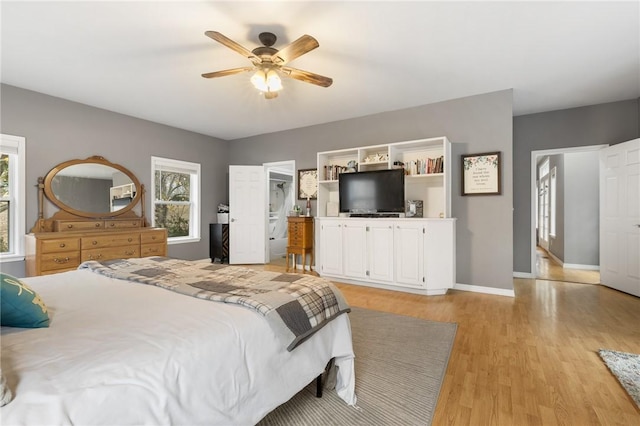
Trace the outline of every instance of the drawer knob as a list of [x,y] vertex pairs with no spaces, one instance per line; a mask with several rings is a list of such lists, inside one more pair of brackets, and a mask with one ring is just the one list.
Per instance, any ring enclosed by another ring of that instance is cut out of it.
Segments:
[[68,224],[67,226],[69,229],[73,228],[73,225],[72,224]]
[[131,242],[132,240],[132,238],[128,238],[128,242]]
[[100,227],[100,223],[95,223],[95,227]]
[[95,240],[93,240],[92,243],[92,245],[97,245],[98,242]]
[[152,236],[152,240],[155,240],[156,238],[156,236]]
[[67,245],[64,243],[60,243],[59,246],[61,248],[63,248]]
[[55,263],[62,264],[66,263],[70,260],[69,257],[61,258],[57,258],[57,257],[53,259]]
[[94,255],[90,255],[89,258],[91,260],[96,259],[100,259],[102,256],[102,254],[99,254],[95,256]]
[[131,256],[135,254],[135,250],[133,251],[125,251],[125,254],[129,256]]

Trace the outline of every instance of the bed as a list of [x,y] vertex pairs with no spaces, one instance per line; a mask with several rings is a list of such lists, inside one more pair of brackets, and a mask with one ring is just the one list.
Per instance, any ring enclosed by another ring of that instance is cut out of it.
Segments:
[[337,369],[336,393],[349,405],[355,404],[354,382],[354,360],[349,319],[346,313],[336,316],[292,348],[288,348],[262,315],[246,307],[200,299],[156,286],[106,276],[86,268],[52,275],[30,278],[22,280],[38,293],[47,306],[51,322],[48,328],[2,328],[2,373],[14,395],[13,400],[0,409],[2,425],[67,424],[173,424],[242,425],[255,424],[277,406],[285,402],[320,375],[330,360],[334,358]]

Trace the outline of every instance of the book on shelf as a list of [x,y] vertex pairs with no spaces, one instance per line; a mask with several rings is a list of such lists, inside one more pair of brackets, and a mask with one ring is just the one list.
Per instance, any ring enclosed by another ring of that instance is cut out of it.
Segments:
[[347,167],[338,165],[327,165],[329,166],[324,166],[324,180],[330,181],[337,180],[338,180],[338,175],[345,172],[347,169]]

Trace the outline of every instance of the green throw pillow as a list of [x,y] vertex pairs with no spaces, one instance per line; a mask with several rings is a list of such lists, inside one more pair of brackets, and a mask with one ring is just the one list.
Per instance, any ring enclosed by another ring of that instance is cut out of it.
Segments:
[[0,308],[1,326],[28,328],[49,327],[49,318],[47,309],[44,303],[36,293],[24,283],[17,278],[6,274],[0,273]]

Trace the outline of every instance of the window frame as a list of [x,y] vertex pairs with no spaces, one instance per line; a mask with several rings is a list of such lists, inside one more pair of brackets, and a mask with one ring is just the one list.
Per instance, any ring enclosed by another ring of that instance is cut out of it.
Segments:
[[9,230],[10,246],[8,252],[0,252],[0,261],[7,262],[23,261],[25,258],[25,247],[24,243],[25,235],[26,211],[26,139],[23,137],[4,134],[0,134],[0,153],[9,155],[10,167],[10,173],[9,180],[10,184],[9,197],[1,199],[10,201],[9,218]]
[[[183,205],[190,205],[189,226],[189,236],[169,237],[167,241],[169,245],[186,243],[199,242],[201,238],[201,165],[198,163],[153,156],[151,158],[151,220],[152,226],[156,227],[155,216],[156,205],[162,204]],[[155,199],[155,176],[157,171],[172,171],[182,173],[188,173],[190,176],[190,201],[186,202],[168,202]]]

